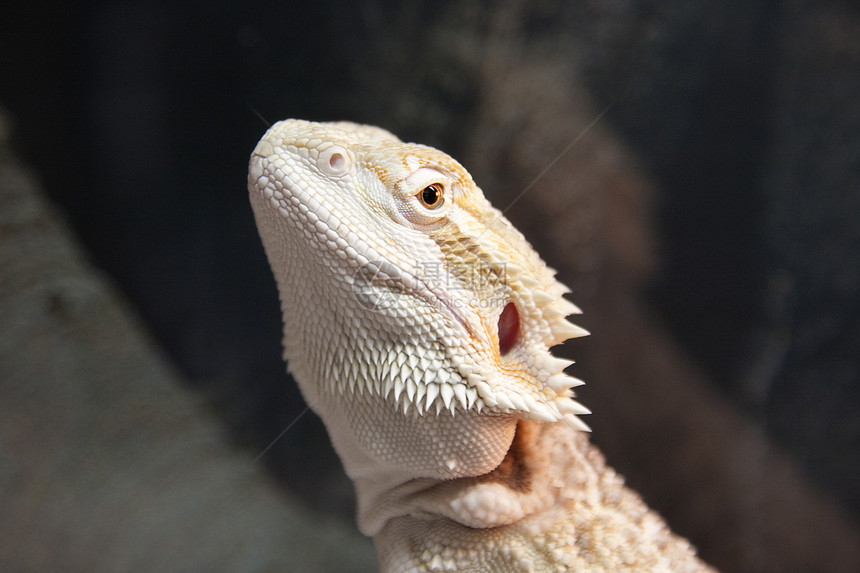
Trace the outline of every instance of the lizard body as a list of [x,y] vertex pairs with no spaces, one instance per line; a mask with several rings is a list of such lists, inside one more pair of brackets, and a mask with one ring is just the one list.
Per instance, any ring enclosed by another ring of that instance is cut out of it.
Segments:
[[565,319],[580,310],[561,296],[568,292],[522,236],[486,199],[463,166],[435,148],[405,143],[380,128],[342,122],[324,124],[289,119],[272,126],[253,151],[249,172],[249,190],[257,225],[279,289],[284,321],[284,355],[310,407],[321,416],[357,493],[359,528],[375,539],[383,571],[709,571],[685,540],[677,537],[606,464],[581,430],[588,429],[577,417],[589,411],[573,400],[572,387],[582,383],[562,372],[572,362],[552,356],[549,348],[586,332]]

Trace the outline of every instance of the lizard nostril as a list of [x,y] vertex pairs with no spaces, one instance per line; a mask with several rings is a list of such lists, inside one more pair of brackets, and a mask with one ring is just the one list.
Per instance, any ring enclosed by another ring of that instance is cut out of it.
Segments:
[[329,164],[330,168],[334,171],[343,171],[346,165],[346,160],[343,155],[339,154],[332,154],[329,158]]
[[503,356],[511,350],[518,340],[520,328],[520,320],[518,311],[516,306],[513,302],[509,302],[505,307],[499,316],[498,325],[499,354]]
[[317,161],[319,169],[324,173],[331,176],[341,176],[349,172],[351,165],[351,161],[347,151],[343,148],[334,144],[320,153]]

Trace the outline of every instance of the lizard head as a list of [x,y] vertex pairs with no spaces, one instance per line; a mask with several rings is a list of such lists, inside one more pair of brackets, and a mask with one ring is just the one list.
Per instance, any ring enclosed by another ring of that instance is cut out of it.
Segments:
[[309,402],[323,400],[326,393],[380,398],[406,415],[472,412],[542,421],[564,420],[581,429],[588,429],[576,416],[589,411],[573,400],[570,388],[581,383],[562,372],[572,362],[554,357],[549,349],[567,339],[588,334],[565,319],[579,310],[562,296],[567,291],[524,238],[487,200],[464,168],[446,154],[427,146],[404,143],[381,128],[345,123],[315,123],[289,119],[272,126],[252,154],[248,187],[261,236],[278,281],[285,321],[285,355]]

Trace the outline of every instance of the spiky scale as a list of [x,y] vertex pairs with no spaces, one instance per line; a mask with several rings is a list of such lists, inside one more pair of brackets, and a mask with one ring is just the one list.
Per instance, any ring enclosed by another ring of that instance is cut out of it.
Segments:
[[416,405],[420,405],[425,397],[428,390],[428,385],[421,382],[416,384],[415,401]]
[[515,396],[517,394],[502,392],[496,392],[494,396],[497,406],[504,412],[509,412],[516,409],[513,402],[510,400],[511,396]]
[[496,399],[496,393],[492,389],[488,383],[484,381],[479,381],[476,385],[479,395],[486,404],[490,406],[494,406],[498,403]]
[[465,378],[469,377],[475,370],[475,367],[469,364],[461,363],[457,368],[461,376]]
[[546,355],[543,359],[540,365],[545,371],[552,373],[560,372],[574,364],[574,361],[550,355]]
[[505,263],[505,271],[509,280],[519,280],[525,272],[523,268],[516,264],[509,262]]
[[431,404],[435,401],[440,392],[440,386],[435,383],[431,383],[426,385],[426,409],[429,409]]
[[550,327],[554,336],[559,340],[566,340],[590,335],[588,331],[565,320],[559,320],[552,323]]
[[477,389],[470,387],[466,389],[467,404],[467,408],[470,409],[474,406],[479,399]]
[[567,299],[560,297],[557,300],[556,304],[565,316],[570,315],[577,315],[582,314],[582,310],[575,304]]
[[451,379],[451,375],[449,371],[445,368],[440,368],[435,371],[435,382],[439,384],[447,384]]
[[561,392],[566,390],[575,384],[576,379],[564,373],[558,373],[550,376],[546,379],[546,385],[557,392]]
[[529,410],[526,402],[521,394],[514,392],[506,394],[512,405],[512,409],[522,412],[528,412]]
[[527,401],[528,405],[528,414],[531,419],[543,422],[553,422],[558,421],[559,417],[557,410],[545,402],[537,401],[533,398],[529,396]]
[[468,403],[466,385],[458,383],[451,386],[451,387],[458,404],[462,407],[463,410],[468,410],[470,406]]
[[532,277],[524,273],[520,278],[520,282],[522,283],[524,287],[531,291],[541,288],[541,283]]
[[[467,380],[469,385],[473,387],[478,387],[483,384],[486,384],[485,378],[477,372],[473,372],[467,375]],[[489,387],[487,387],[487,391],[489,391]]]
[[539,289],[535,289],[531,291],[532,297],[535,303],[540,307],[547,306],[556,302],[558,299],[547,293]]
[[440,394],[442,398],[445,408],[450,409],[451,405],[451,401],[454,396],[454,389],[451,384],[444,383],[440,385]]
[[576,415],[582,415],[591,414],[590,410],[578,402],[572,399],[568,399],[563,401],[559,405],[559,411],[566,415],[568,413]]
[[393,397],[395,401],[399,401],[400,397],[404,390],[406,386],[402,379],[398,376],[394,381],[393,390],[394,394]]
[[566,423],[573,428],[580,431],[587,432],[591,431],[590,427],[581,420],[574,414],[566,414],[562,416]]

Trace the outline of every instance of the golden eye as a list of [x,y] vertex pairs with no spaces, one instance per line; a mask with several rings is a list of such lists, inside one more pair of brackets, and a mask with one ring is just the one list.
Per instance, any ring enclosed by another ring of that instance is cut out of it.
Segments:
[[443,184],[435,183],[425,187],[418,196],[423,206],[429,209],[437,209],[443,204],[444,200],[443,192],[445,188],[441,185]]

